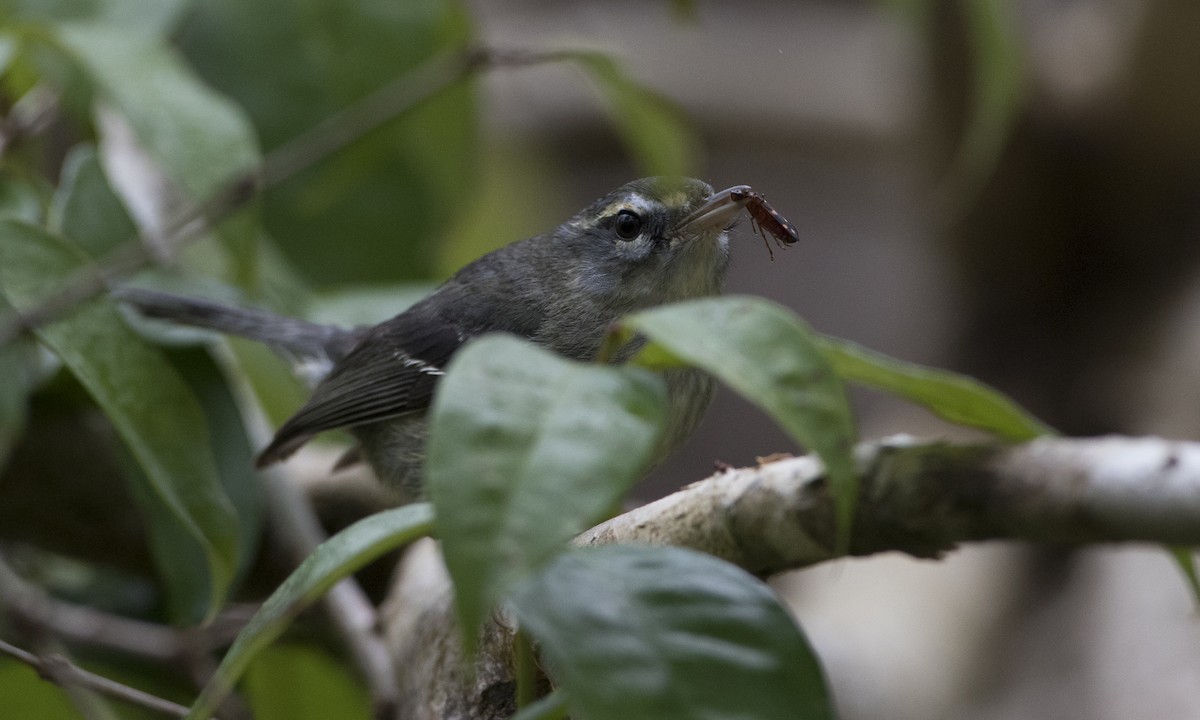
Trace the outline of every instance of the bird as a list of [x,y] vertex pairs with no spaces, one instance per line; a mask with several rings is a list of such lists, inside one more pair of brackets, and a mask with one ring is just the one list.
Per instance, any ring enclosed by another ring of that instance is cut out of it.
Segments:
[[[454,353],[472,339],[492,332],[511,333],[571,360],[593,361],[611,325],[627,314],[672,302],[721,294],[730,260],[729,231],[755,195],[744,185],[717,192],[706,182],[689,178],[649,177],[628,182],[600,198],[553,229],[497,249],[468,264],[423,299],[392,318],[372,326],[345,328],[133,286],[117,289],[116,296],[143,316],[259,340],[319,376],[308,402],[283,423],[257,458],[259,468],[284,460],[321,431],[347,428],[359,444],[348,457],[365,459],[398,505],[422,499],[428,407]],[[677,448],[696,429],[714,394],[714,379],[696,368],[666,371],[667,415],[658,460]]]

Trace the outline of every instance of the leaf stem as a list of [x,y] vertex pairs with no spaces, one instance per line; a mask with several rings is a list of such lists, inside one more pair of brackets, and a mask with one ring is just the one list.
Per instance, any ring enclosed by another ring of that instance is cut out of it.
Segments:
[[532,704],[536,699],[537,669],[536,660],[531,640],[526,632],[520,630],[514,635],[513,644],[514,660],[516,680],[515,699],[517,708],[522,709]]

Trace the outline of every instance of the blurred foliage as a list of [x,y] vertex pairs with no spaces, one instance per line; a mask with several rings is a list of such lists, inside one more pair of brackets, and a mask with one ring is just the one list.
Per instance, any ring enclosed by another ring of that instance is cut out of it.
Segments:
[[246,695],[257,720],[326,720],[333,717],[342,720],[369,720],[373,717],[369,699],[360,684],[347,671],[344,664],[315,649],[295,644],[283,644],[268,649],[248,668],[245,686]]
[[[352,281],[380,282],[429,276],[430,266],[426,245],[444,238],[444,229],[473,190],[478,149],[475,99],[468,83],[448,90],[433,100],[360,139],[343,152],[300,173],[265,195],[266,227],[309,281],[325,286]],[[221,0],[198,4],[181,28],[181,45],[205,80],[239,102],[252,120],[265,150],[271,151],[436,54],[464,50],[471,36],[467,18],[455,3],[427,0],[400,4],[327,0],[245,2]]]
[[[138,283],[290,310],[353,326],[395,315],[464,261],[538,229],[518,208],[556,202],[554,181],[516,147],[489,147],[479,132],[483,113],[471,77],[459,79],[325,158],[311,145],[310,130],[361,113],[362,102],[434,62],[471,51],[475,29],[462,3],[448,1],[284,0],[0,0],[0,96],[6,117],[0,184],[0,328],[90,283],[128,281],[136,264]],[[572,710],[595,720],[702,713],[714,719],[804,706],[811,718],[832,714],[818,661],[765,585],[717,561],[669,550],[565,553],[564,541],[611,510],[653,457],[664,410],[658,370],[688,365],[709,371],[750,398],[829,465],[843,530],[847,532],[857,489],[849,452],[855,435],[841,381],[865,379],[934,407],[967,408],[971,422],[1012,436],[1023,417],[990,390],[868,354],[833,353],[792,313],[759,300],[727,299],[639,314],[627,326],[652,339],[635,363],[620,368],[568,362],[515,339],[481,341],[457,358],[434,415],[433,498],[466,629],[475,628],[497,602],[510,599],[554,660]],[[90,420],[102,412],[117,439],[94,467],[118,467],[141,516],[155,564],[155,619],[193,625],[225,608],[258,554],[263,512],[249,437],[262,412],[276,423],[294,409],[303,393],[279,358],[240,342],[213,344],[206,334],[174,334],[126,318],[111,298],[93,296],[0,348],[0,467],[30,429],[27,408],[47,401],[46,385],[62,372],[87,392],[56,393],[56,408]],[[301,645],[268,646],[331,585],[380,555],[432,531],[432,508],[418,504],[362,520],[321,546],[270,598],[238,638],[192,712],[202,717],[244,677],[243,689],[259,717],[368,716],[363,690],[326,656]],[[700,144],[677,108],[602,53],[567,50],[543,58],[574,65],[592,83],[634,166],[647,175],[693,173]],[[1004,118],[1019,95],[998,5],[977,4],[981,116]],[[57,690],[31,684],[28,670],[0,663],[0,696],[20,695],[23,717],[74,717]],[[191,248],[174,247],[162,235],[182,211],[214,200],[214,222]],[[314,163],[247,201],[245,194],[265,164],[284,150],[313,154]],[[1002,122],[977,130],[966,143],[970,167],[982,167],[1004,131]],[[630,652],[653,681],[623,695]],[[636,611],[619,627],[592,623],[612,602]],[[674,2],[676,16],[693,17],[695,3]],[[610,629],[631,643],[619,648],[609,643]],[[94,479],[80,466],[79,486]]]
[[79,720],[80,715],[72,704],[64,691],[39,677],[33,669],[26,665],[0,657],[0,697],[4,697],[4,713],[12,718],[27,718],[41,720]]

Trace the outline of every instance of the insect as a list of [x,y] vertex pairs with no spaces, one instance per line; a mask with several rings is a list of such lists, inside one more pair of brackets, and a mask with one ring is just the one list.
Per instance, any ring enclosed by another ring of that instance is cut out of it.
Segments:
[[797,230],[789,221],[767,203],[763,195],[753,190],[748,186],[740,186],[730,189],[730,196],[736,200],[749,199],[746,209],[751,218],[752,227],[763,239],[773,262],[773,252],[767,238],[768,232],[775,240],[777,245],[782,248],[798,242],[799,238]]

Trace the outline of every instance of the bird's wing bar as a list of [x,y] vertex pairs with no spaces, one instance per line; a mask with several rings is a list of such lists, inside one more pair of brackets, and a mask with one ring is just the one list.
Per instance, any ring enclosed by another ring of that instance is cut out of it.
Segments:
[[445,364],[467,338],[455,325],[400,316],[373,329],[317,387],[309,401],[279,429],[274,439],[256,460],[259,467],[284,459],[317,433],[336,428],[365,424],[427,409]]

